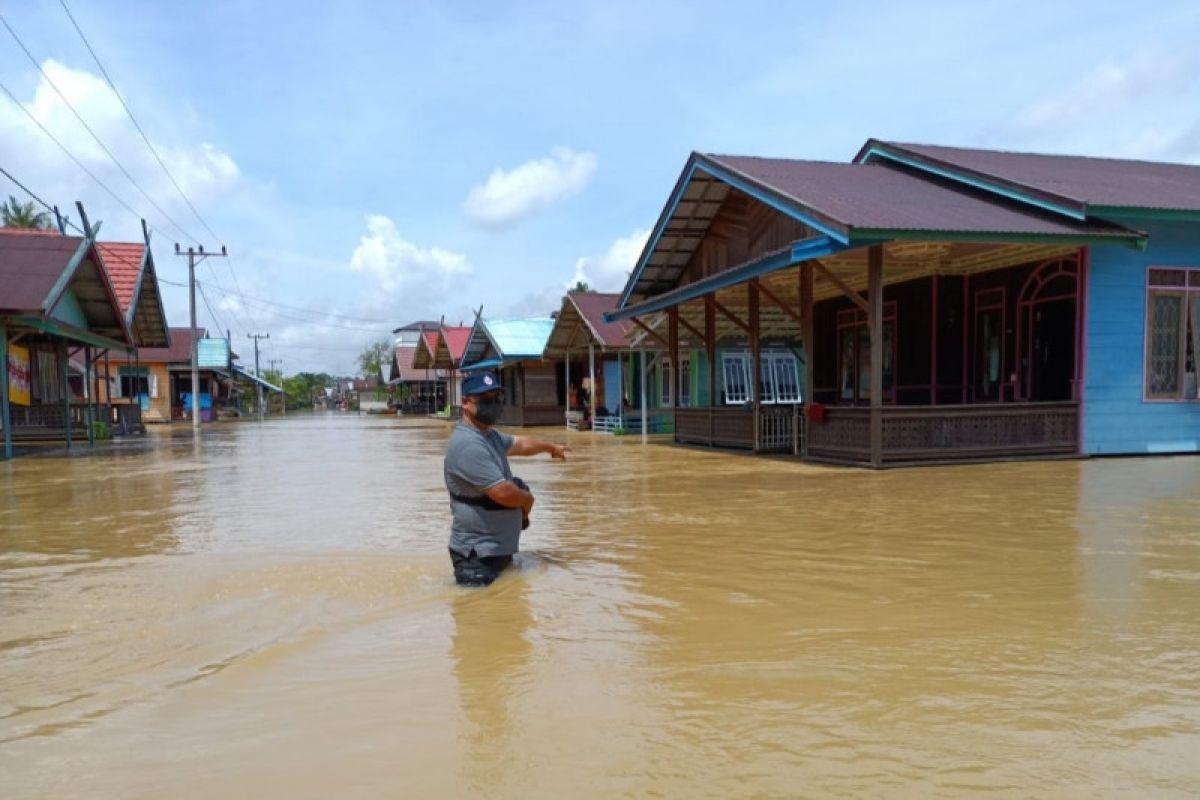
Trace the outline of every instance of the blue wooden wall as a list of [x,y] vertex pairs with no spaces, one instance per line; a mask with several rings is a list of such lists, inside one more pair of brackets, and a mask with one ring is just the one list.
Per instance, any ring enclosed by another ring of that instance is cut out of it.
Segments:
[[1150,244],[1145,252],[1115,247],[1092,247],[1088,282],[1084,408],[1083,452],[1090,454],[1121,454],[1177,452],[1200,452],[1200,403],[1144,402],[1143,385],[1147,269],[1153,265],[1200,267],[1200,223],[1164,222],[1116,219],[1123,224],[1150,233]]

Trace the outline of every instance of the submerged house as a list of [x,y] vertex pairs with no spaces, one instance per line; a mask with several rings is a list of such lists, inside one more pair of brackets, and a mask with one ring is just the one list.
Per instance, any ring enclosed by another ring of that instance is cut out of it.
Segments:
[[[119,408],[138,407],[144,422],[161,423],[190,419],[192,397],[191,370],[193,331],[190,327],[171,327],[169,346],[140,347],[128,354],[114,355],[98,374],[99,383],[105,384],[115,406]],[[198,370],[200,411],[200,422],[216,421],[219,406],[235,404],[240,392],[239,382],[227,363],[226,368],[204,366]],[[207,329],[199,328],[196,332],[200,341],[207,341]]]
[[412,364],[414,369],[432,372],[444,385],[444,396],[445,405],[439,406],[439,411],[449,405],[452,409],[458,406],[461,399],[458,395],[457,367],[463,354],[472,329],[464,326],[446,326],[440,322],[436,331],[424,331],[415,351]]
[[1200,166],[897,144],[870,139],[850,164],[692,153],[609,320],[627,319],[667,350],[673,380],[685,362],[695,389],[686,400],[675,394],[675,440],[684,443],[795,453],[811,460],[872,466],[1095,454],[1200,451],[1200,408],[1196,388],[1200,293]]
[[[163,334],[148,320],[150,309],[141,317],[131,298],[130,313],[124,313],[96,242],[96,231],[85,223],[86,236],[68,236],[48,231],[0,229],[0,423],[3,457],[11,458],[15,446],[49,442],[70,442],[94,436],[93,422],[106,421],[112,412],[92,389],[95,367],[111,352],[124,353],[135,346],[135,336],[152,338]],[[157,294],[157,284],[150,276],[150,285],[132,294],[130,298]],[[70,372],[73,357],[82,371],[73,387]]]
[[549,317],[522,319],[486,319],[480,316],[471,330],[459,368],[462,374],[484,369],[496,371],[504,388],[506,406],[500,424],[518,426],[559,425],[564,423],[566,407],[559,397],[564,397],[567,387],[558,383],[560,376],[553,363],[544,359],[543,354],[555,320]]
[[395,402],[400,413],[432,413],[444,406],[446,394],[445,378],[429,367],[416,365],[415,360],[420,349],[428,346],[425,340],[429,335],[436,335],[440,323],[428,321],[418,321],[393,330],[395,335],[393,355],[387,377],[387,386],[396,396]]
[[634,354],[627,338],[632,323],[606,321],[603,315],[616,309],[619,294],[571,290],[563,298],[543,354],[545,359],[561,364],[562,378],[556,398],[560,404],[566,404],[566,426],[577,429],[586,422],[595,430],[610,431],[633,423],[626,413],[630,396],[636,397],[636,386],[631,381],[638,374],[633,364]]

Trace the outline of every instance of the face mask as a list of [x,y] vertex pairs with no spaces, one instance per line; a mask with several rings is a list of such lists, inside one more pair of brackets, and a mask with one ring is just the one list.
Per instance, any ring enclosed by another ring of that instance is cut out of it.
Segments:
[[494,425],[500,418],[504,409],[504,404],[503,400],[492,400],[490,401],[477,401],[476,406],[475,416],[478,421],[486,425]]

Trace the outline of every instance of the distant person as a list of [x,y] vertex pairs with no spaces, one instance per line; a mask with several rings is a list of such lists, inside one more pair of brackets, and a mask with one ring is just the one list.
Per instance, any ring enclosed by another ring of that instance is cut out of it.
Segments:
[[462,383],[462,418],[451,435],[444,460],[444,480],[451,500],[452,518],[449,552],[457,583],[466,586],[486,586],[492,583],[511,562],[519,547],[519,538],[534,505],[534,496],[522,480],[513,477],[507,456],[529,456],[546,453],[565,462],[567,446],[524,436],[511,436],[494,429],[504,410],[502,387],[493,373],[483,372],[465,378]]

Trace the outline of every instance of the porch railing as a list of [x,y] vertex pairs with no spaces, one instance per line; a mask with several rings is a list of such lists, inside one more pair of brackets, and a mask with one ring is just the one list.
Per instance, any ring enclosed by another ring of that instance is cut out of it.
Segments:
[[[1055,403],[1011,403],[987,405],[923,406],[887,406],[882,409],[882,459],[885,464],[980,460],[1014,457],[1072,455],[1078,452],[1078,404],[1074,402]],[[827,407],[824,411],[824,423],[811,425],[807,433],[807,455],[811,458],[842,463],[865,464],[871,462],[870,409],[861,407],[851,408]]]
[[[763,452],[790,453],[802,453],[805,425],[802,405],[761,406],[756,416],[754,409],[742,406],[691,408],[676,408],[675,440],[680,443]],[[755,418],[758,422],[758,436],[755,436]]]

